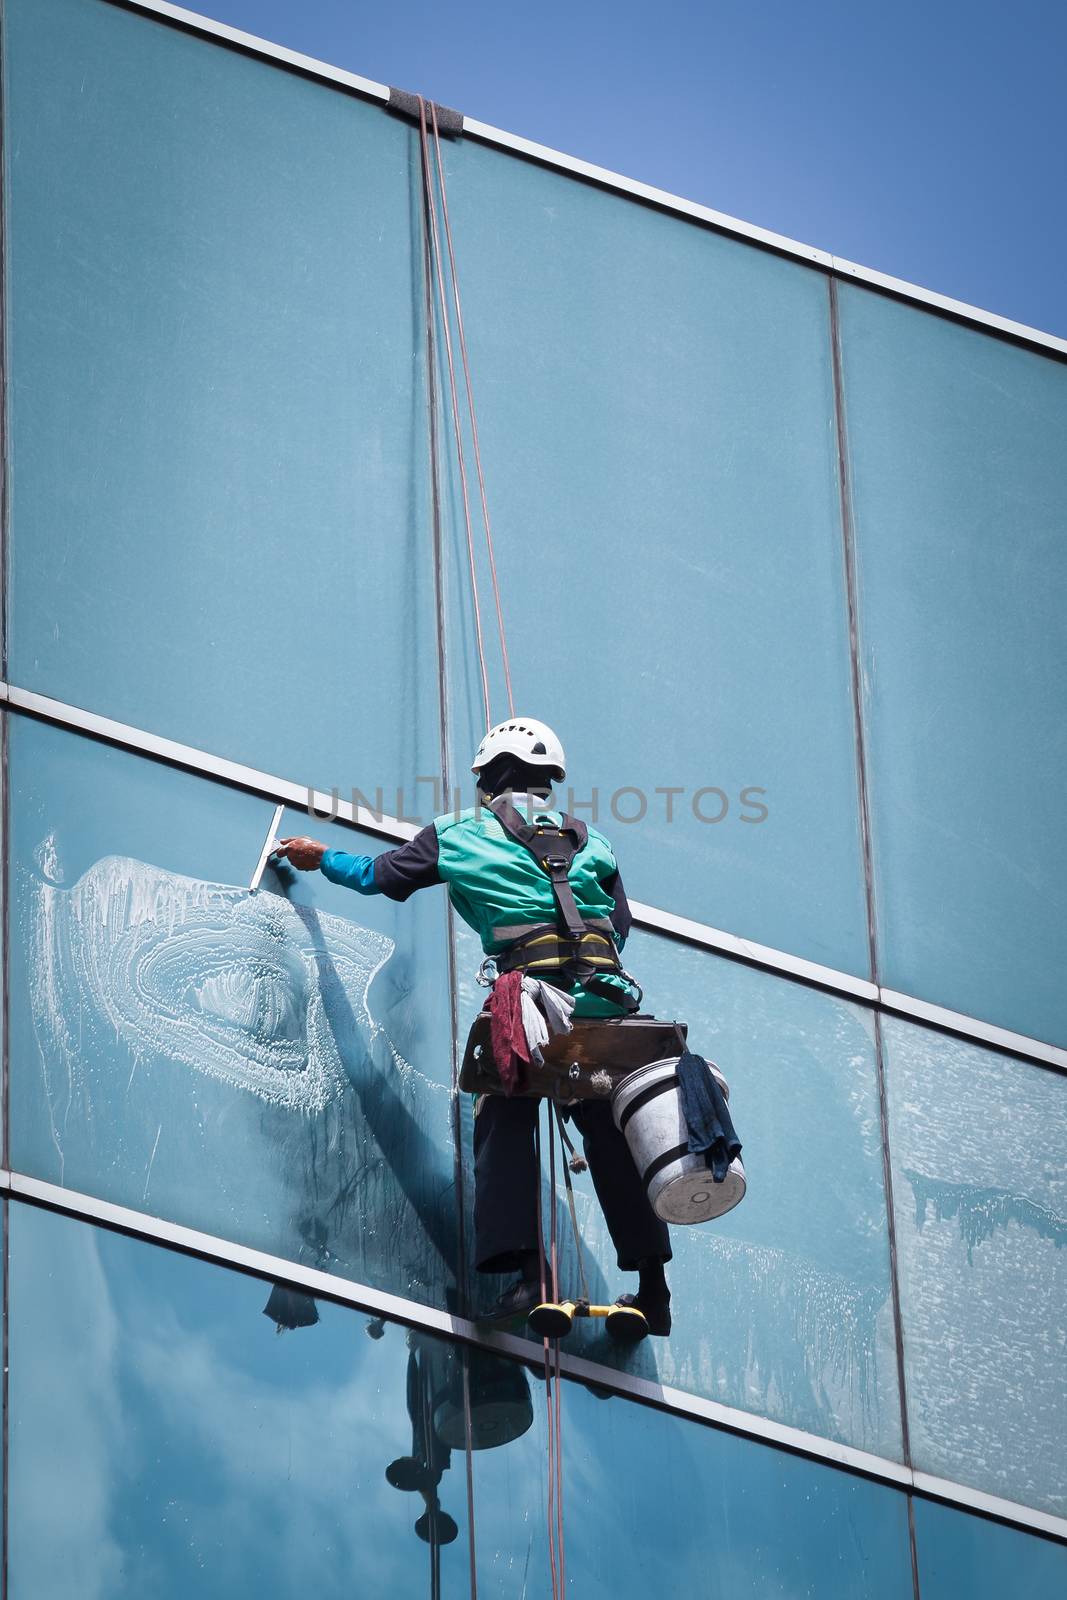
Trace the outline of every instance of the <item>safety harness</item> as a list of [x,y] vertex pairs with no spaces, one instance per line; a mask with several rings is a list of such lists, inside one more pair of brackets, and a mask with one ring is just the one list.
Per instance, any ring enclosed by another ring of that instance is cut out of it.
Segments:
[[[559,827],[544,821],[525,822],[506,796],[492,801],[490,808],[508,836],[528,852],[550,879],[556,911],[556,924],[537,924],[526,929],[495,959],[499,973],[518,969],[535,977],[581,984],[588,993],[621,1006],[628,1014],[640,1009],[642,990],[621,965],[610,922],[605,918],[585,919],[577,906],[568,876],[571,865],[588,840],[588,830],[584,822],[563,814]],[[617,984],[604,979],[609,973],[622,978],[638,992],[628,994]]]

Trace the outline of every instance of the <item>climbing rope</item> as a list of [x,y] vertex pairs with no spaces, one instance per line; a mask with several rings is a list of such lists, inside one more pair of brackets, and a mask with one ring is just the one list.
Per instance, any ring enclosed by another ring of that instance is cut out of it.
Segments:
[[[438,695],[439,754],[443,795],[449,794],[450,745],[448,707],[447,636],[444,593],[436,357],[434,332],[433,265],[429,212],[432,195],[424,185],[424,205],[422,215],[431,496],[432,534],[431,544],[434,586]],[[446,940],[451,1048],[451,1085],[450,1102],[454,1150],[454,1168],[457,1191],[462,1183],[462,1138],[458,1083],[459,1067],[457,1048],[458,1023],[456,952],[453,908],[446,900]],[[476,1542],[473,1483],[469,1366],[465,1355],[462,1366],[466,1464],[468,1559],[471,1600],[477,1600]],[[431,1600],[440,1594],[440,1547],[431,1552]],[[462,1209],[459,1218],[459,1281],[466,1279],[466,1247]]]
[[[420,1362],[418,1372],[418,1401],[422,1443],[421,1452],[427,1473],[432,1480],[434,1464],[432,1397],[430,1393],[428,1376]],[[430,1600],[441,1600],[441,1551],[438,1497],[434,1485],[432,1501],[427,1497],[427,1541],[429,1548],[430,1570]]]
[[448,311],[441,249],[433,187],[425,100],[419,96],[421,154],[424,188],[426,194],[435,277],[438,293],[448,372],[450,396],[468,554],[477,649],[486,730],[491,724],[489,688],[483,637],[465,456],[463,448],[450,319]]
[[[552,1600],[565,1600],[565,1554],[563,1536],[561,1385],[559,1343],[546,1337],[542,1340],[547,1414],[547,1510],[548,1544]],[[556,1205],[555,1150],[554,1126],[551,1111],[549,1115],[549,1146],[551,1219],[550,1224],[550,1249],[546,1261],[541,1190],[541,1139],[540,1106],[535,1126],[535,1145],[537,1173],[537,1226],[541,1293],[542,1301],[559,1302]]]
[[[461,301],[436,106],[418,96],[419,125],[424,204],[423,227],[433,530],[433,554],[438,663],[442,782],[448,793],[448,728],[446,638],[441,527],[440,458],[437,412],[435,313],[434,287],[440,314],[463,513],[483,711],[487,732],[492,723],[489,685],[467,471],[444,262],[447,253],[450,285],[493,595],[509,716],[515,716],[512,680]],[[547,1525],[552,1600],[566,1600],[563,1490],[561,1365],[558,1340],[542,1339],[547,1416]],[[549,1191],[551,1198],[550,1243],[546,1258],[541,1191],[541,1116],[534,1127],[537,1164],[537,1221],[541,1300],[559,1302],[556,1152],[556,1124],[563,1145],[573,1153],[558,1108],[549,1110]],[[583,1299],[589,1300],[570,1173],[563,1159],[568,1205],[575,1239]],[[472,1485],[470,1481],[470,1427],[467,1401],[468,1530],[471,1555],[472,1596],[476,1595]],[[454,947],[450,929],[450,991],[453,997],[453,1044],[456,1033]],[[442,218],[439,226],[430,144],[430,128]],[[459,1100],[455,1062],[453,1074],[453,1117]],[[439,1550],[432,1574],[431,1583],[440,1583]]]
[[455,359],[434,180],[431,167],[430,128],[432,123],[437,180],[449,267],[449,275],[470,423],[471,435],[510,716],[515,716],[511,673],[482,458],[467,345],[463,321],[454,243],[447,203],[447,188],[435,105],[431,104],[427,118],[427,102],[419,95],[420,143],[423,183],[431,246],[432,266],[440,310],[466,540],[483,710],[487,729],[491,726],[490,692],[485,650],[466,458],[460,412]]
[[557,1100],[550,1102],[557,1123],[563,1149],[569,1153],[571,1160],[563,1159],[563,1167],[566,1195],[575,1246],[581,1296],[583,1301],[588,1303],[590,1298],[585,1268],[581,1236],[578,1222],[571,1174],[572,1170],[584,1170],[587,1163],[576,1155],[574,1147],[565,1130],[563,1115]]
[[430,103],[445,236],[449,261],[458,336],[463,368],[486,543],[488,554],[507,698],[509,716],[514,717],[515,711],[510,668],[484,473],[482,463],[475,405],[460,297],[459,284],[448,206],[447,193],[435,104]]

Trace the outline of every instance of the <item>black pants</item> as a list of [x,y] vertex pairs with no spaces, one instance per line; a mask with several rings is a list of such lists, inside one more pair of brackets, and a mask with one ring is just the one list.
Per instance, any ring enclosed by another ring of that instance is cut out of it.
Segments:
[[[517,1269],[522,1253],[538,1249],[537,1198],[539,1178],[534,1139],[540,1100],[491,1094],[481,1100],[474,1125],[475,1182],[475,1264],[480,1272],[495,1273]],[[623,1135],[617,1130],[607,1101],[580,1101],[570,1108],[569,1116],[581,1133],[590,1173],[615,1248],[620,1270],[635,1270],[642,1260],[671,1260],[668,1227],[654,1214]]]

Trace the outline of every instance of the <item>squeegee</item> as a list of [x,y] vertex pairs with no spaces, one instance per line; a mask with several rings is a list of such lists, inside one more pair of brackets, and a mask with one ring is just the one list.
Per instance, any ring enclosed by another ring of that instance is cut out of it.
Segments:
[[275,809],[258,861],[249,886],[250,893],[254,893],[258,891],[268,860],[277,841],[282,817],[286,808],[280,803]]

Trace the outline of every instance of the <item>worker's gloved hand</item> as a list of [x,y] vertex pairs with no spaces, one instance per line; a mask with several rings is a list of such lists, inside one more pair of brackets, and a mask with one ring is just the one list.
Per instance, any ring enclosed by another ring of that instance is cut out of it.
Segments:
[[272,858],[288,860],[294,867],[302,871],[311,871],[319,868],[328,846],[305,836],[298,836],[278,840],[272,853]]

